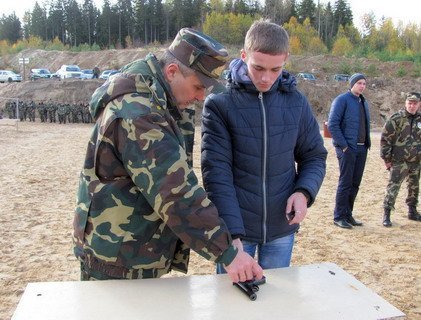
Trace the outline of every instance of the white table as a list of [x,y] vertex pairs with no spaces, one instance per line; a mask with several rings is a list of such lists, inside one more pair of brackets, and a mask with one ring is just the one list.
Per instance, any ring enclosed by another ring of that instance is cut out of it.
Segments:
[[119,280],[80,282],[51,282],[29,283],[12,318],[14,320],[48,320],[85,319],[89,320],[120,319],[124,320],[135,319],[146,319],[227,320],[231,319],[240,320],[254,319],[259,320],[285,319],[289,320],[308,319],[316,320],[397,319],[405,316],[404,314],[336,265],[331,263],[324,263],[311,265],[279,269],[265,270],[267,283],[260,286],[256,300],[252,301],[230,282],[227,275],[194,276],[138,280]]

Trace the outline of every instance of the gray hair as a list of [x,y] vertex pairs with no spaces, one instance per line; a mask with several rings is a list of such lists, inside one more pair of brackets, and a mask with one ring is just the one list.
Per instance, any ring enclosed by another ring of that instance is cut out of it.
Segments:
[[167,49],[160,55],[158,59],[161,69],[163,69],[168,65],[172,63],[174,63],[178,65],[180,70],[183,75],[184,76],[188,76],[193,75],[195,71],[182,63]]

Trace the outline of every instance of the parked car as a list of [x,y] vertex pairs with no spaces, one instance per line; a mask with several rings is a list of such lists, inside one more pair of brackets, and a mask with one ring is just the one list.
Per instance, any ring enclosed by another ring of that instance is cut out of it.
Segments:
[[121,73],[120,72],[120,70],[112,70],[114,71],[110,72],[109,77],[115,74]]
[[1,83],[8,82],[21,82],[22,80],[22,79],[21,75],[17,74],[12,71],[8,70],[0,70],[0,81]]
[[347,82],[349,80],[350,76],[351,75],[345,74],[336,74],[333,76],[333,80],[338,81],[343,81]]
[[94,74],[92,69],[82,69],[84,70],[80,70],[82,71],[82,75],[81,78],[84,79],[92,79]]
[[44,68],[40,68],[38,69],[31,69],[30,76],[30,78],[32,81],[43,78],[47,78],[45,79],[51,78],[52,75],[51,74],[49,70]]
[[58,71],[55,73],[58,75],[60,79],[73,78],[79,78],[79,80],[82,76],[82,72],[78,65],[62,65]]
[[314,74],[310,73],[298,73],[297,76],[297,78],[302,80],[309,81],[314,81],[316,80],[316,76],[315,78]]
[[100,74],[99,78],[102,79],[108,79],[110,75],[120,72],[118,70],[114,70],[112,69],[110,70],[105,70]]

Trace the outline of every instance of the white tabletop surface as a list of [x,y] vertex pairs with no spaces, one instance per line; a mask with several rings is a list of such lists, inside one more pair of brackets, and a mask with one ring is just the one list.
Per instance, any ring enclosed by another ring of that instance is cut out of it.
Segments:
[[316,320],[401,319],[404,314],[332,262],[287,268],[264,270],[268,282],[260,287],[256,300],[252,301],[230,282],[227,275],[192,276],[141,280],[118,280],[79,282],[51,282],[29,283],[12,318],[14,320],[48,320],[85,319],[89,320],[120,319],[143,319],[230,320],[245,320],[254,319],[258,320],[285,319],[291,320],[308,319]]

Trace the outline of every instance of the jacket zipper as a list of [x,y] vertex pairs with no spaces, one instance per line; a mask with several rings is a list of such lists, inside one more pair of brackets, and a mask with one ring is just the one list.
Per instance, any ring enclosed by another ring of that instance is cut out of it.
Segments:
[[263,243],[266,243],[267,223],[267,201],[266,188],[267,154],[267,126],[265,108],[263,101],[263,95],[260,91],[258,96],[260,104],[262,116],[263,126],[263,157],[262,162],[263,160],[262,171],[262,184],[263,206],[263,220],[262,229],[263,239]]

